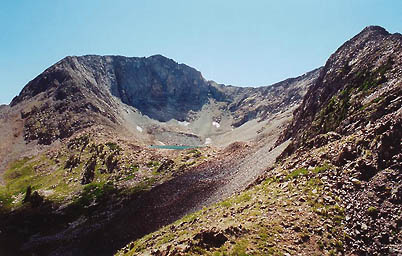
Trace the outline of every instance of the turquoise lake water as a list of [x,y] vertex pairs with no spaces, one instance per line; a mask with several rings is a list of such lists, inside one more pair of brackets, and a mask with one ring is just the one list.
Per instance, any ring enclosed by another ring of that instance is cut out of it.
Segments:
[[149,146],[152,148],[163,149],[182,150],[195,148],[199,148],[203,146],[197,146],[181,145],[182,146],[174,145],[153,145]]

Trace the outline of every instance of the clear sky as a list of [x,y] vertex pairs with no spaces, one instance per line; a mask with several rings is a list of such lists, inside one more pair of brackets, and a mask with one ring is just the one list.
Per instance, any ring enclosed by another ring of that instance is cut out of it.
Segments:
[[161,54],[196,68],[202,72],[205,78],[221,83],[243,86],[253,86],[268,85],[290,77],[297,76],[325,64],[326,59],[344,42],[359,32],[367,25],[379,25],[384,27],[390,32],[402,32],[402,0],[396,0],[277,0],[201,0],[70,0],[66,1],[44,0],[20,0],[18,1],[2,1],[0,8],[0,103],[8,103],[31,80],[48,67],[67,55],[97,54],[102,55],[146,56]]

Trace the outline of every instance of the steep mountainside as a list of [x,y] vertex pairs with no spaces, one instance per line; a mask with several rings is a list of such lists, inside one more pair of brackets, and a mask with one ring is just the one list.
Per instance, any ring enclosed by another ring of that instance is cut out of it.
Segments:
[[294,113],[294,119],[278,140],[278,145],[291,138],[292,142],[277,160],[275,167],[267,169],[254,185],[245,191],[175,222],[149,235],[130,243],[120,251],[118,255],[308,255],[402,255],[402,171],[402,35],[390,34],[381,27],[367,27],[360,33],[340,47],[329,59],[315,82],[309,89],[301,104]]
[[[321,147],[323,152],[309,157],[308,162],[330,160],[340,171],[331,176],[331,183],[336,185],[334,192],[340,196],[346,209],[346,228],[349,238],[346,242],[349,250],[353,250],[357,253],[383,254],[390,253],[396,248],[401,248],[401,209],[402,190],[401,183],[402,156],[402,34],[390,34],[382,27],[367,27],[359,34],[347,42],[332,55],[326,64],[315,85],[310,88],[302,104],[295,112],[294,120],[285,133],[285,139],[291,135],[295,140],[288,148],[286,154],[294,153],[306,161],[301,153]],[[329,147],[324,144],[330,143]]]
[[[400,105],[400,91],[402,72],[401,73],[402,55],[401,34],[389,34],[384,28],[373,26],[365,29],[338,49],[329,59],[323,69],[316,83],[309,90],[302,104],[297,110],[292,124],[285,133],[284,140],[290,137],[296,138],[296,145],[319,134],[334,131],[343,134],[353,131],[357,128],[362,127],[389,113],[396,111]],[[375,105],[375,111],[365,110],[371,105]]]

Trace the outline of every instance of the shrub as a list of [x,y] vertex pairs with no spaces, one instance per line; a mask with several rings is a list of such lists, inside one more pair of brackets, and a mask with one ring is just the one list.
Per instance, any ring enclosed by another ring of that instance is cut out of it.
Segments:
[[367,214],[371,216],[376,216],[378,213],[378,209],[375,207],[374,206],[370,206],[367,210]]
[[111,151],[119,151],[123,150],[121,148],[117,143],[113,142],[107,142],[106,145]]

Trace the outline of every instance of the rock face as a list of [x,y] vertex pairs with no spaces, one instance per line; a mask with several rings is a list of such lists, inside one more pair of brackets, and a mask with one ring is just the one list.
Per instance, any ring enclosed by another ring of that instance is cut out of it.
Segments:
[[120,99],[124,103],[136,108],[153,119],[164,121],[175,119],[183,121],[189,111],[198,111],[211,98],[223,100],[224,96],[213,87],[202,77],[200,72],[183,64],[179,64],[161,55],[157,55],[147,58],[130,58],[119,56],[96,56],[68,57],[62,60],[26,86],[19,96],[12,101],[11,106],[54,87],[57,91],[54,96],[56,100],[63,100],[81,87],[90,86],[97,97],[106,100],[108,95],[104,92],[109,92]]

